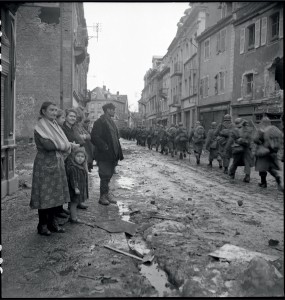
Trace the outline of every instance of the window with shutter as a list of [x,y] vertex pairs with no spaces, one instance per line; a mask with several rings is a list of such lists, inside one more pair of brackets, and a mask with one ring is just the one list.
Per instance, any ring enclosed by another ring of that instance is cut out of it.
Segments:
[[279,20],[279,38],[283,38],[283,10],[281,10]]
[[200,97],[203,98],[203,79],[200,79]]
[[217,38],[216,51],[217,55],[220,51],[220,32],[217,33]]
[[245,28],[241,28],[240,31],[240,54],[244,53],[245,41]]
[[255,48],[259,47],[260,45],[260,19],[256,21],[255,24]]
[[248,50],[252,50],[250,49],[254,48],[255,42],[255,24],[251,24],[253,25],[248,26],[247,30],[248,32]]
[[204,83],[204,93],[205,97],[208,97],[209,81],[209,76],[207,76],[206,78],[205,76]]
[[263,17],[261,21],[261,46],[266,44],[267,34],[267,17]]
[[218,74],[214,77],[215,81],[214,89],[215,91],[215,95],[219,94],[218,93]]
[[221,29],[220,46],[220,51],[223,52],[225,51],[226,37],[226,28],[222,30]]
[[220,82],[219,87],[219,91],[220,93],[224,92],[225,88],[225,72],[220,72],[219,75],[219,80]]
[[209,59],[210,53],[210,41],[208,38],[204,43],[204,58],[205,60]]
[[279,12],[276,13],[271,16],[270,17],[270,40],[274,40],[274,39],[278,38],[279,34]]

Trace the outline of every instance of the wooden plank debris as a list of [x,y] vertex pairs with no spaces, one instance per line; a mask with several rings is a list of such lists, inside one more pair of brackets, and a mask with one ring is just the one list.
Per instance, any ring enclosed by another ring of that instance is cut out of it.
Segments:
[[105,245],[103,246],[106,248],[114,251],[125,255],[136,259],[142,261],[143,261],[143,259],[139,257],[126,252],[121,250],[116,249],[112,247]]

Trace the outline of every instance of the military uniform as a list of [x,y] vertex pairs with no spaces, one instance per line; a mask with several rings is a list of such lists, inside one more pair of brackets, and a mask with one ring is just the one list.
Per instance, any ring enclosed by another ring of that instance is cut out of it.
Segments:
[[212,167],[212,163],[214,159],[217,159],[219,166],[220,170],[222,167],[222,160],[220,156],[218,154],[218,148],[217,137],[214,135],[217,125],[216,121],[211,123],[211,127],[209,130],[207,134],[205,145],[206,150],[209,151],[209,166]]
[[227,114],[223,117],[223,121],[222,123],[218,125],[217,129],[215,131],[214,135],[217,136],[218,152],[218,157],[222,159],[225,174],[228,174],[228,169],[230,161],[231,155],[232,157],[231,149],[229,146],[226,150],[226,146],[229,139],[231,130],[235,127],[231,120],[231,115]]
[[261,177],[261,183],[258,185],[263,188],[267,188],[267,180],[266,182],[267,172],[268,172],[274,177],[278,185],[278,188],[283,191],[284,187],[282,182],[281,171],[281,164],[276,153],[280,150],[283,136],[282,132],[276,127],[271,125],[270,121],[266,116],[261,120],[260,127],[255,134],[253,138],[254,143],[257,145],[255,153],[256,160],[255,161],[255,170],[259,172],[259,176]]
[[175,138],[175,142],[177,149],[180,153],[179,154],[179,158],[182,159],[184,158],[182,157],[186,157],[186,153],[188,150],[188,138],[189,140],[187,133],[186,128],[183,127],[183,123],[181,121],[179,124],[179,127],[176,132]]
[[205,135],[205,131],[203,125],[202,127],[199,121],[197,121],[195,125],[195,129],[190,132],[189,140],[189,144],[192,140],[193,142],[193,144],[194,154],[196,158],[196,163],[199,164],[200,164],[200,158],[205,140],[206,136]]
[[147,144],[149,149],[151,149],[151,143],[153,131],[153,129],[151,126],[147,132],[147,140],[146,138]]
[[231,132],[230,138],[226,147],[231,147],[232,151],[233,161],[230,167],[229,172],[230,177],[234,180],[236,170],[238,166],[244,166],[245,177],[244,177],[243,181],[248,183],[250,180],[251,167],[255,166],[254,165],[254,158],[251,150],[252,132],[249,126],[248,121],[238,117],[235,121],[235,128]]
[[177,129],[176,128],[174,124],[172,124],[170,128],[167,131],[166,129],[166,133],[168,137],[167,145],[166,146],[168,150],[171,154],[172,157],[174,157],[174,152],[175,146],[174,142]]

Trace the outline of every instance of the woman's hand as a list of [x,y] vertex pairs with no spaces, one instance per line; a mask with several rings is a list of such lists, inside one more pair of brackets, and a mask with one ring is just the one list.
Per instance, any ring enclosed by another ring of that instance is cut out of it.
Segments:
[[78,195],[80,194],[80,190],[77,188],[75,188],[75,194]]

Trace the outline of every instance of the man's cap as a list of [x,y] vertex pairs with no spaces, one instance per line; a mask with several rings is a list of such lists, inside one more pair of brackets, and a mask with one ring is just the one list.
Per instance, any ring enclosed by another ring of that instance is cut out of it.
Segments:
[[117,107],[112,103],[108,103],[102,106],[103,111],[106,111],[108,109],[114,109]]

